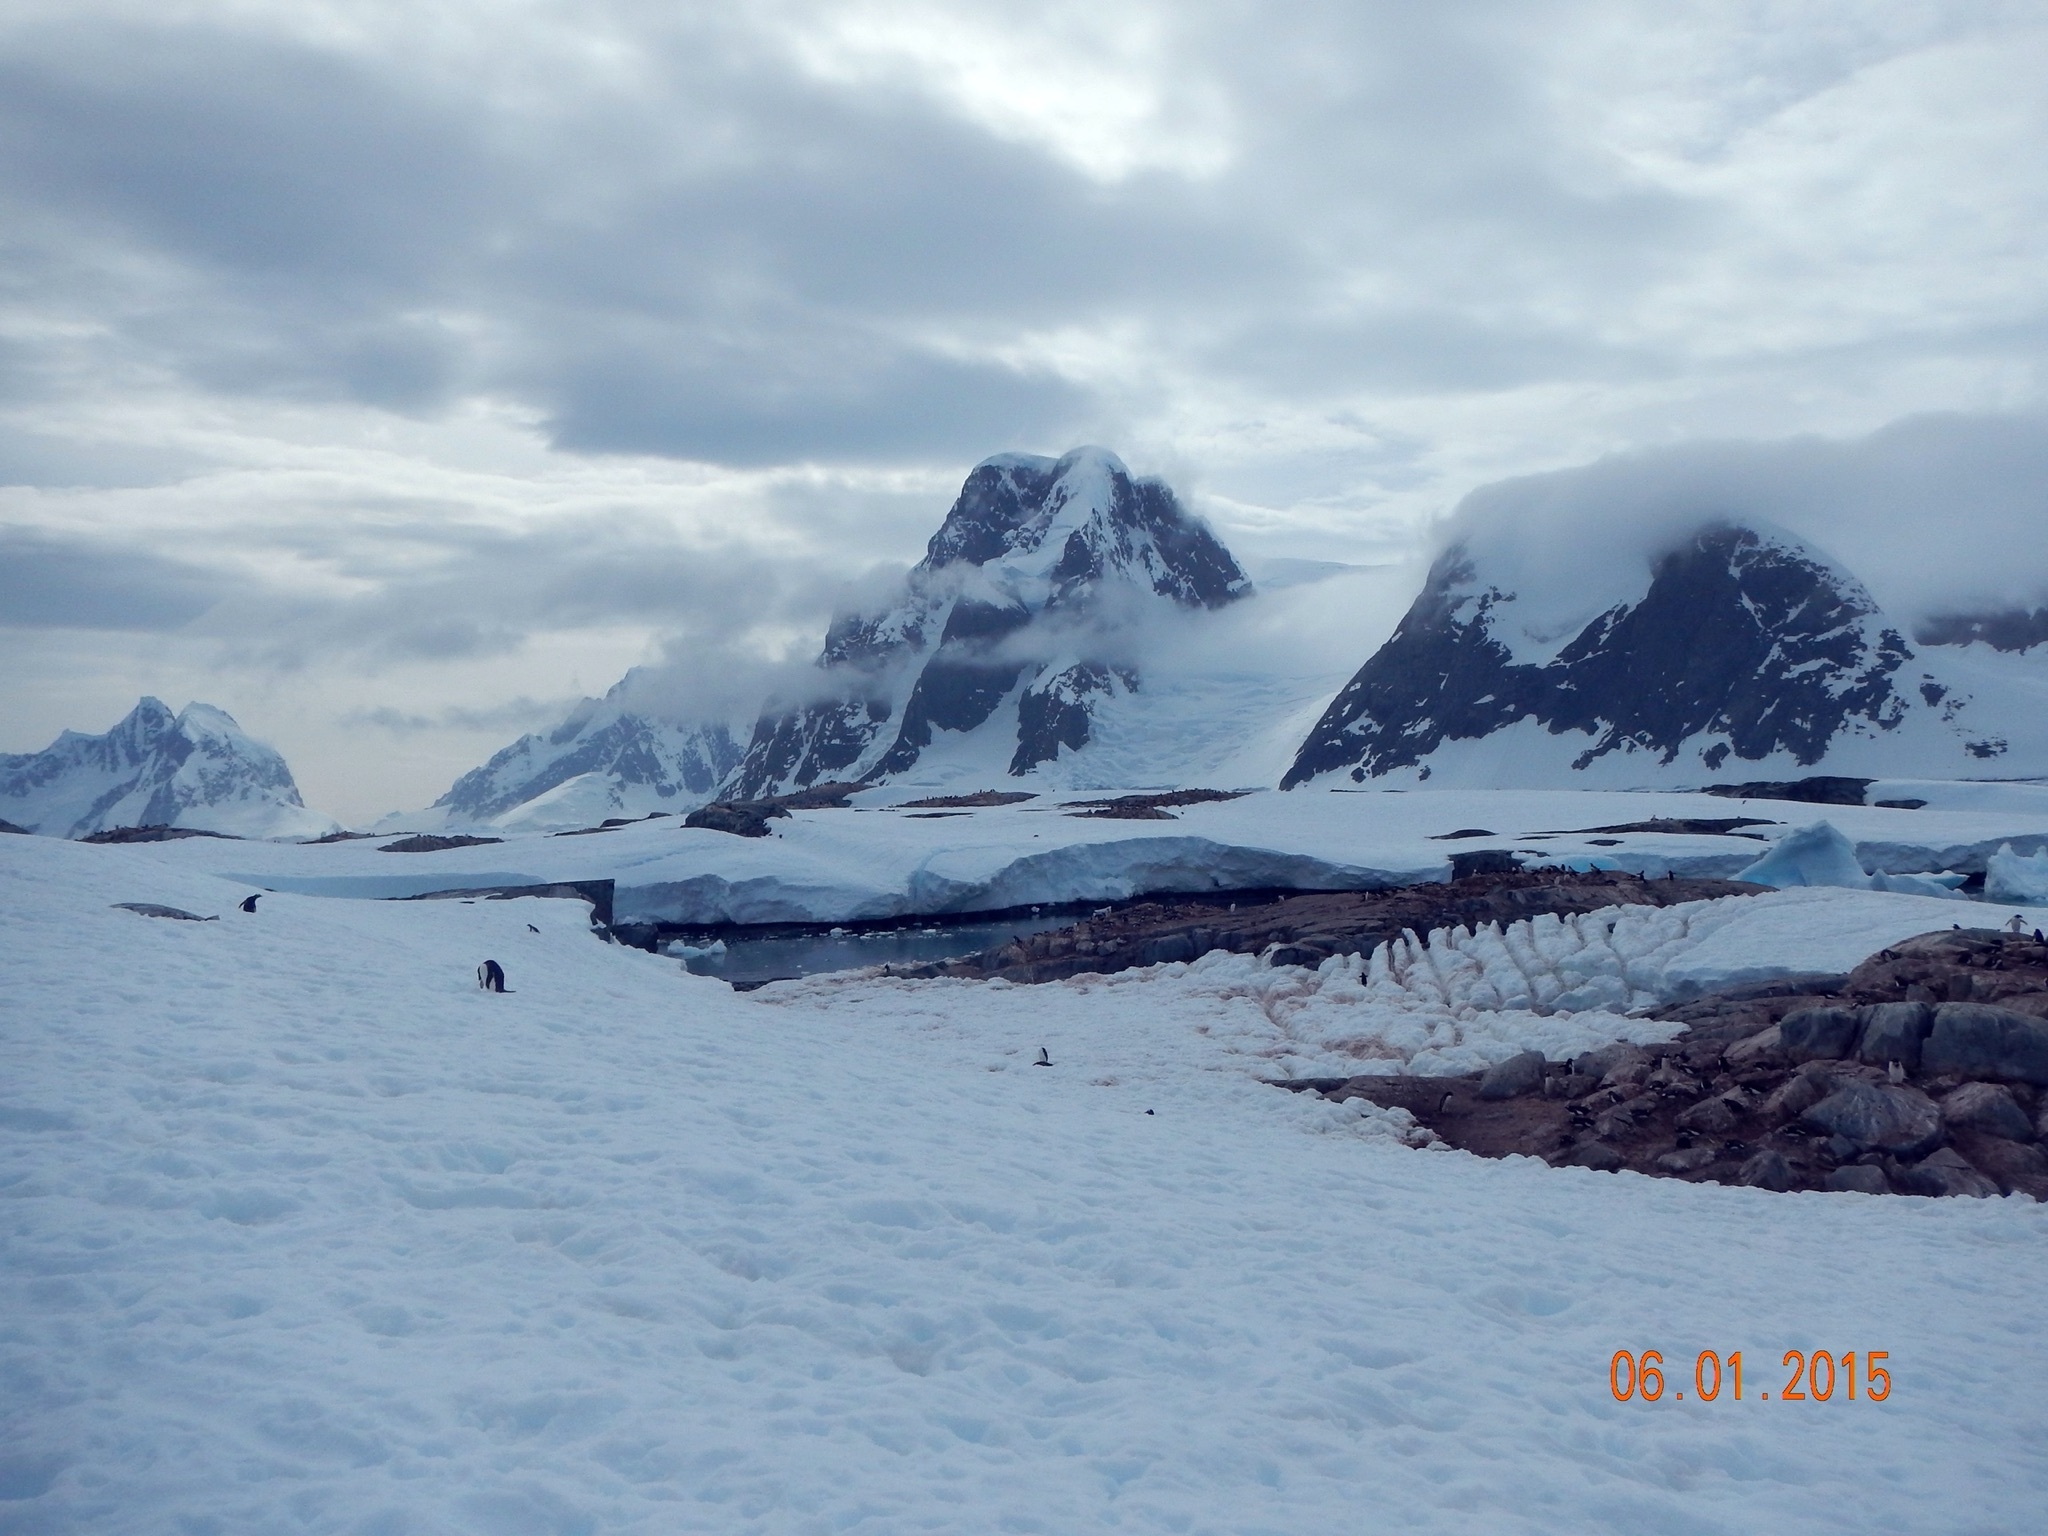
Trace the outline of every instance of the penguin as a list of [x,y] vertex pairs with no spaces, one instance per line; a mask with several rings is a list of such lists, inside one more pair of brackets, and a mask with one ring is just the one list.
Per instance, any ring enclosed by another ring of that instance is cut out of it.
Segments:
[[484,990],[501,994],[507,991],[505,984],[505,974],[501,965],[493,959],[487,959],[478,968],[478,985]]
[[1033,1066],[1049,1067],[1053,1065],[1046,1048],[1041,1046]]
[[1896,1085],[1904,1082],[1906,1075],[1902,1065],[1898,1060],[1888,1061],[1887,1072],[1889,1082]]
[[2025,923],[2022,914],[2015,913],[2005,925],[2006,930],[2015,936],[2021,935],[2025,930]]
[[246,896],[239,904],[240,910],[246,913],[254,913],[257,909],[257,903],[261,893]]
[[537,934],[541,931],[534,925],[529,922],[526,924],[528,931]]

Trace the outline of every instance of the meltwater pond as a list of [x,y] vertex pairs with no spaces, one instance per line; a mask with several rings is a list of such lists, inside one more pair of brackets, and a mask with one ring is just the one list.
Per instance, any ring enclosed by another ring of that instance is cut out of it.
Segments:
[[868,930],[836,929],[820,933],[773,930],[755,937],[727,928],[715,940],[673,941],[663,951],[681,957],[689,971],[743,988],[819,973],[886,965],[928,963],[977,953],[1014,937],[1073,924],[1076,912],[1051,912],[939,925]]

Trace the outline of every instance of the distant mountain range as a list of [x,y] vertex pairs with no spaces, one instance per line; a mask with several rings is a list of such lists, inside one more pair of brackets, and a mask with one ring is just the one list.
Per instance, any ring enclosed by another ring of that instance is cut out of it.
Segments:
[[[553,731],[526,736],[459,780],[425,815],[392,819],[509,828],[590,825],[606,816],[689,809],[714,797],[750,799],[830,780],[1085,778],[1099,758],[1103,783],[1184,767],[1156,716],[1179,700],[1146,698],[1141,636],[1161,614],[1199,615],[1249,596],[1252,584],[1228,550],[1159,480],[1134,477],[1113,453],[1084,447],[1057,459],[1003,454],[977,466],[901,589],[878,610],[841,615],[829,626],[805,697],[767,702],[741,746],[728,723],[671,719],[636,708],[631,674],[600,701],[586,701]],[[1182,717],[1177,722],[1187,735],[1216,737],[1226,721]],[[1099,740],[1106,712],[1123,727],[1106,750]]]
[[628,706],[636,676],[630,673],[601,700],[585,700],[553,731],[527,735],[495,754],[486,764],[463,775],[432,807],[448,823],[546,827],[595,825],[608,817],[690,809],[706,801],[738,764],[742,752],[723,723],[673,722],[637,712]]
[[2024,658],[2025,646],[1975,647],[1984,623],[1954,618],[1943,633],[1958,644],[1914,648],[1853,576],[1781,529],[1710,522],[1640,567],[1612,561],[1603,550],[1566,551],[1532,581],[1513,550],[1466,538],[1444,551],[1396,632],[1344,686],[1300,748],[1283,788],[1338,775],[1355,782],[1586,787],[1679,786],[1814,773],[1947,777],[2034,775],[2048,768],[2048,671]]
[[0,817],[32,832],[76,838],[119,827],[166,826],[209,830],[250,837],[312,837],[334,830],[337,823],[305,808],[288,766],[276,750],[246,735],[227,713],[197,702],[175,716],[159,699],[145,696],[119,724],[100,736],[67,731],[41,753],[0,755]]
[[[1886,614],[1854,575],[1789,533],[1750,518],[1707,519],[1647,551],[1580,535],[1562,548],[1513,518],[1470,526],[1443,551],[1396,632],[1330,697],[1343,658],[1321,658],[1284,684],[1257,672],[1161,667],[1178,644],[1254,594],[1240,563],[1160,480],[1134,477],[1112,453],[1084,447],[1057,459],[1002,454],[974,468],[920,561],[885,605],[834,619],[803,693],[764,704],[752,725],[675,718],[637,702],[660,692],[636,672],[547,731],[523,737],[459,779],[431,808],[386,823],[548,831],[838,781],[1108,788],[1197,782],[1487,787],[1691,787],[1822,773],[1876,777],[1990,778],[2048,775],[2048,610],[1945,614],[1909,628]],[[305,810],[283,759],[203,703],[177,716],[151,697],[103,737],[67,733],[45,752],[0,757],[0,820],[74,837],[118,826],[165,824],[265,836],[313,836],[334,824]],[[1295,561],[1274,586],[1328,579],[1345,568]]]

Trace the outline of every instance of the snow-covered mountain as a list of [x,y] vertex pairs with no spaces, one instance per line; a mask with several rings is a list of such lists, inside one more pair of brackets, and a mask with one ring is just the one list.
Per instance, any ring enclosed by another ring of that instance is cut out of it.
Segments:
[[163,825],[224,832],[247,837],[311,837],[334,830],[337,823],[305,808],[286,761],[272,748],[247,736],[227,713],[204,703],[191,703],[177,716],[156,697],[144,697],[125,719],[101,736],[67,731],[41,753],[0,755],[0,817],[45,835],[81,837],[112,828]]
[[543,830],[593,825],[609,817],[686,811],[706,801],[739,760],[741,750],[724,723],[676,722],[633,707],[639,673],[629,672],[602,700],[585,699],[551,732],[529,734],[495,754],[487,763],[463,775],[432,807],[448,825],[490,824],[505,829]]
[[1950,646],[1914,648],[1853,575],[1781,529],[1725,521],[1702,524],[1640,559],[1609,548],[1540,549],[1538,537],[1497,526],[1470,531],[1444,552],[1398,629],[1337,696],[1301,746],[1283,788],[1339,773],[1359,781],[1619,787],[1772,778],[1804,773],[2002,777],[2048,772],[2048,671],[2035,658],[1998,653],[1963,626]]
[[826,634],[814,698],[766,709],[725,793],[753,797],[834,779],[881,781],[910,773],[1024,776],[1057,764],[1089,746],[1102,712],[1145,686],[1134,639],[1152,615],[1219,608],[1249,593],[1250,583],[1225,546],[1157,479],[1134,479],[1113,453],[1082,447],[1057,460],[1019,455],[996,456],[977,466],[897,598],[881,612],[842,616]]

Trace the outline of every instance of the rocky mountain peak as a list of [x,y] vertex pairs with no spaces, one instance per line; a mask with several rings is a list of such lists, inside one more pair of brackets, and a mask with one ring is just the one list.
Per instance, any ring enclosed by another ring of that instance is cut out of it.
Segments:
[[1112,576],[1187,606],[1218,607],[1247,591],[1249,583],[1235,561],[1206,528],[1188,517],[1169,488],[1160,480],[1135,480],[1118,457],[1104,448],[1082,447],[1055,459],[1009,454],[986,459],[972,471],[917,570],[928,575],[957,564],[988,567],[1012,594],[1032,607],[1073,600],[1083,590]]
[[879,612],[841,617],[831,626],[819,662],[827,697],[820,702],[765,711],[727,793],[758,797],[828,779],[889,778],[920,764],[934,744],[994,730],[1007,736],[1007,772],[1020,775],[1086,746],[1095,707],[1142,684],[1134,665],[1096,652],[1115,648],[1107,632],[1129,619],[1131,606],[1161,601],[1185,609],[1214,609],[1249,593],[1251,583],[1212,531],[1185,511],[1164,481],[1134,478],[1113,452],[1085,446],[1056,459],[1006,453],[977,464],[895,601]]
[[1869,737],[1899,729],[1910,709],[1894,678],[1914,654],[1856,579],[1782,531],[1717,522],[1698,529],[1655,559],[1634,592],[1562,634],[1520,624],[1518,609],[1568,611],[1558,594],[1527,592],[1490,580],[1486,549],[1464,541],[1447,548],[1394,635],[1338,695],[1301,748],[1285,788],[1337,770],[1361,780],[1413,768],[1424,778],[1444,750],[1532,721],[1570,746],[1569,768],[1578,772],[1617,754],[1660,769],[1684,762],[1696,779],[1709,779],[1727,763],[1782,757],[1801,767],[1817,765],[1844,736]]

